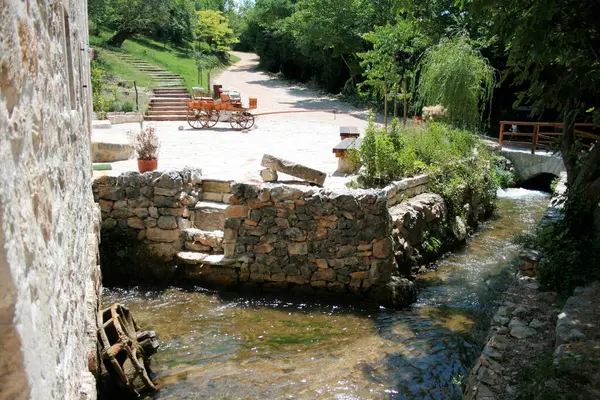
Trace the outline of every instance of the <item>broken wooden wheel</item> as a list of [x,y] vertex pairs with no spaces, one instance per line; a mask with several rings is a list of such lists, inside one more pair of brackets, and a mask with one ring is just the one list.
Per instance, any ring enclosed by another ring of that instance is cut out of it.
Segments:
[[[152,346],[142,346],[138,341],[138,328],[129,310],[121,304],[116,303],[102,311],[100,315],[101,320],[99,324],[98,335],[101,346],[101,356],[104,366],[110,375],[129,391],[137,395],[143,391],[157,391],[156,387],[148,375],[149,370],[148,359],[150,354],[146,354],[145,349],[157,348],[157,344],[153,343]],[[147,341],[147,333],[142,340]]]

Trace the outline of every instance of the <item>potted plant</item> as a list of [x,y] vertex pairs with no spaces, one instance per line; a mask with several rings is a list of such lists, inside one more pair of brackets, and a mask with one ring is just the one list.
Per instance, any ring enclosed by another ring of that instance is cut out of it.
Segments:
[[157,170],[158,164],[158,155],[160,146],[160,142],[157,135],[155,127],[149,126],[144,128],[141,124],[141,128],[138,132],[129,131],[128,134],[130,141],[137,155],[138,163],[138,169],[140,173]]

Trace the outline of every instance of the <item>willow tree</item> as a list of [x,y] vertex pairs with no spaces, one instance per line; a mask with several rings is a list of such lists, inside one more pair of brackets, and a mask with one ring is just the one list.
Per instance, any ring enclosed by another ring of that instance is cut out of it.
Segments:
[[483,120],[486,108],[490,106],[494,88],[496,84],[496,75],[494,70],[480,52],[475,49],[467,36],[460,35],[452,38],[444,38],[437,44],[429,48],[425,53],[418,66],[419,81],[417,89],[421,105],[441,105],[447,109],[447,119],[453,124],[462,128],[479,129]]

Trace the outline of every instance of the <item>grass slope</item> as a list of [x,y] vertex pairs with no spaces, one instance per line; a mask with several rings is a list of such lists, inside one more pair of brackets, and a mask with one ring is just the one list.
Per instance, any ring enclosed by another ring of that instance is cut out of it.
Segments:
[[[138,36],[124,42],[121,48],[109,47],[106,42],[111,36],[110,32],[103,31],[99,36],[90,36],[90,42],[92,46],[100,48],[108,49],[114,52],[122,52],[143,60],[151,64],[161,67],[170,72],[180,75],[189,89],[195,86],[200,86],[198,76],[198,70],[192,53],[189,49],[162,44],[146,37]],[[147,81],[148,75],[139,71],[117,57],[109,55],[105,53],[104,57],[111,70],[115,75],[127,80],[134,80],[136,77],[147,84],[152,86],[152,81]],[[208,71],[204,71],[200,78],[203,87],[207,88]],[[213,74],[219,70],[219,67],[211,72]],[[239,61],[232,56],[232,62]]]

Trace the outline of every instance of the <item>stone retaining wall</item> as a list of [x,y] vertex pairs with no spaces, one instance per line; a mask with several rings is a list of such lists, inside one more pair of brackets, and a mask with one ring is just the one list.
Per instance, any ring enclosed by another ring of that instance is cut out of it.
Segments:
[[414,293],[412,282],[398,276],[393,250],[391,218],[387,208],[387,199],[383,192],[369,191],[351,191],[339,193],[299,186],[234,184],[232,204],[227,211],[228,218],[224,235],[225,256],[235,258],[240,264],[240,282],[294,290],[301,288],[303,292],[318,292],[351,293],[376,299],[381,304],[400,306],[410,303]]
[[384,188],[383,190],[387,199],[387,203],[388,207],[392,207],[412,197],[426,192],[431,179],[429,175],[417,175],[419,176],[403,179],[403,180],[394,182]]
[[[200,199],[202,192],[202,179],[200,170],[189,169],[180,171],[154,172],[145,173],[129,172],[116,177],[107,176],[96,179],[93,184],[94,200],[100,205],[102,216],[102,234],[101,255],[103,259],[103,268],[104,278],[110,281],[113,274],[120,276],[137,275],[138,270],[132,265],[130,269],[118,268],[114,263],[119,262],[112,257],[121,253],[121,258],[126,259],[126,253],[146,252],[164,262],[172,261],[177,252],[181,249],[181,230],[193,226],[193,208]],[[130,243],[139,243],[141,248],[135,248]]]
[[251,288],[321,294],[347,293],[376,300],[380,304],[400,306],[410,303],[414,295],[414,284],[406,278],[415,273],[411,268],[466,238],[468,226],[459,217],[449,222],[444,200],[438,195],[424,193],[430,177],[424,175],[397,182],[384,189],[334,191],[312,187],[280,184],[244,184],[203,179],[198,169],[140,174],[132,172],[116,177],[104,177],[94,181],[94,195],[102,210],[102,248],[104,276],[107,283],[139,283],[146,280],[163,282],[174,278],[205,285]]

